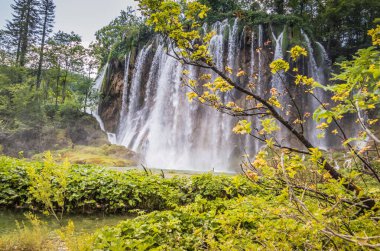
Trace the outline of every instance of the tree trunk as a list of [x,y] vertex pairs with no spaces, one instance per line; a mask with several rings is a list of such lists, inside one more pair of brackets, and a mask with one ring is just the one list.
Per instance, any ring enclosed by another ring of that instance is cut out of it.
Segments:
[[30,2],[32,2],[29,0],[27,5],[27,9],[25,21],[23,25],[24,25],[24,31],[21,35],[21,42],[20,61],[20,65],[21,67],[25,66],[26,60],[26,56],[28,49],[28,43],[29,37],[28,39],[29,33],[29,25],[31,17],[31,6]]
[[39,56],[39,62],[37,74],[36,88],[39,89],[40,87],[41,82],[42,68],[44,53],[45,42],[46,36],[47,27],[48,17],[48,10],[46,7],[44,15],[45,13],[44,19],[42,37],[41,44]]
[[59,86],[60,72],[60,68],[59,66],[58,71],[56,82],[56,92],[55,105],[56,109],[58,108],[58,104],[59,90]]
[[68,70],[66,70],[63,82],[62,93],[62,105],[65,101],[66,96],[67,82]]
[[21,47],[22,36],[24,28],[23,23],[25,12],[25,10],[22,10],[20,20],[20,24],[18,32],[18,40],[17,44],[16,61],[16,65],[20,65],[20,61]]

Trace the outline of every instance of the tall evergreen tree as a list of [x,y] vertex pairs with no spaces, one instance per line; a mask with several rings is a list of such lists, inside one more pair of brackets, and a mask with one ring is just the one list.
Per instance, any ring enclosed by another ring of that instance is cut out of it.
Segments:
[[41,25],[40,33],[41,37],[40,49],[39,54],[39,61],[38,65],[37,78],[36,87],[39,88],[41,83],[42,67],[44,56],[44,52],[46,41],[47,36],[52,32],[55,16],[55,5],[53,0],[42,0],[41,3],[39,11],[42,20]]
[[13,12],[13,16],[12,20],[8,22],[6,26],[7,32],[11,39],[10,38],[11,43],[15,49],[16,53],[16,64],[23,66],[26,64],[26,56],[30,46],[35,40],[37,33],[36,33],[38,26],[39,21],[38,8],[39,4],[38,0],[15,0],[14,4],[11,5]]
[[8,33],[4,30],[0,30],[0,66],[5,65],[11,64],[11,50],[9,46],[10,46],[9,37],[7,34]]

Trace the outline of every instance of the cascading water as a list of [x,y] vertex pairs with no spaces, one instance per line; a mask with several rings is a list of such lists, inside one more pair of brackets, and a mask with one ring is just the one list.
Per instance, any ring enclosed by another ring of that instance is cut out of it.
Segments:
[[[120,121],[118,130],[117,135],[123,135],[125,134],[124,129],[126,129],[125,123],[126,123],[127,110],[128,100],[127,101],[129,90],[128,91],[129,84],[128,86],[129,77],[129,73],[130,63],[131,51],[125,58],[124,78],[123,89],[122,104],[122,108],[120,113],[120,117],[119,121]],[[120,140],[121,139],[117,139],[118,143]]]
[[[194,103],[190,104],[186,99],[186,88],[181,87],[182,72],[186,68],[190,72],[189,77],[195,79],[198,75],[199,69],[193,66],[184,66],[168,54],[159,42],[149,70],[149,77],[146,83],[142,83],[142,74],[148,52],[151,50],[151,45],[144,47],[137,56],[134,70],[130,80],[130,90],[123,99],[123,103],[129,102],[124,120],[120,122],[119,132],[123,135],[118,135],[119,143],[133,150],[142,154],[147,165],[151,167],[166,169],[193,170],[203,171],[212,170],[227,172],[237,170],[231,164],[231,159],[236,146],[229,142],[233,137],[231,129],[233,119],[210,108]],[[236,62],[237,38],[238,22],[234,21],[234,26],[230,27],[227,20],[213,24],[212,29],[217,32],[210,42],[210,52],[214,57],[215,63],[219,69],[223,69],[226,64],[224,60],[225,49],[224,44],[224,35],[228,28],[235,38],[229,39],[233,53],[229,53],[227,61]],[[146,87],[143,94],[140,90],[142,85]]]
[[[116,144],[116,134],[111,133],[106,131],[105,128],[104,123],[100,116],[98,112],[98,108],[97,106],[95,107],[87,107],[86,110],[87,113],[92,115],[97,121],[102,131],[106,132],[108,139],[111,144]],[[108,65],[105,65],[98,75],[92,88],[92,92],[97,93],[101,92],[100,91],[107,71]]]
[[[284,71],[280,71],[273,75],[271,83],[271,90],[275,90],[279,94],[278,98],[281,104],[285,106],[289,103],[289,99],[286,93],[285,85],[286,77]],[[284,59],[283,48],[283,40],[285,28],[279,35],[277,38],[272,30],[272,34],[275,44],[274,56],[273,60]],[[288,145],[289,135],[279,123],[281,129],[276,133],[277,137],[277,141],[282,145]],[[288,114],[280,109],[278,109],[281,114],[286,118],[289,118]]]
[[236,70],[236,65],[237,65],[235,61],[236,59],[238,40],[238,19],[236,18],[232,27],[231,29],[230,27],[230,32],[228,44],[228,51],[227,62],[227,66],[232,68],[233,72],[235,73],[237,69]]
[[[284,32],[283,30],[277,38],[276,38],[275,34],[272,31],[272,35],[274,39],[275,43],[275,49],[274,56],[274,60],[281,59],[284,57],[283,52],[283,47],[282,49]],[[284,88],[284,84],[283,81],[285,77],[283,71],[282,71],[277,74],[274,75],[272,81],[272,87],[278,89],[276,90],[280,93],[284,93],[285,92]]]
[[252,84],[254,82],[255,66],[255,53],[256,49],[254,45],[255,35],[256,34],[252,31],[251,37],[251,41],[250,60],[250,73],[249,80]]
[[[319,67],[316,62],[314,55],[314,50],[311,42],[309,38],[305,32],[301,29],[301,33],[306,43],[306,48],[308,52],[308,75],[310,76],[319,83],[325,85],[326,83],[326,79],[324,73],[323,67]],[[317,124],[315,120],[309,119],[307,126],[307,130],[308,138],[315,144],[319,146],[324,149],[327,149],[328,147],[326,140],[326,138],[317,136],[322,132],[317,129]],[[320,89],[316,89],[312,92],[315,97],[310,97],[308,104],[309,112],[315,111],[320,105],[320,102],[324,102],[325,97],[325,93]],[[327,54],[324,49],[321,50],[322,60],[328,62]]]
[[324,64],[328,70],[329,68],[330,70],[331,65],[331,61],[329,57],[327,52],[324,47],[320,42],[316,42],[317,45],[319,49],[322,56],[322,60],[321,64],[323,65]]
[[[256,93],[261,95],[261,90],[260,85],[258,85],[261,72],[260,65],[260,48],[259,51],[257,47],[255,44],[255,33],[252,29],[251,34],[250,55],[249,76],[248,80],[250,84],[256,84],[255,89]],[[244,150],[248,153],[253,154],[251,153],[256,153],[260,147],[260,143],[258,140],[254,140],[253,141],[251,137],[245,137],[245,148]],[[260,123],[258,119],[255,119],[252,123],[255,128],[259,128],[260,127]],[[259,64],[258,70],[258,74],[255,70],[256,64],[256,58],[258,58]],[[259,29],[259,43],[262,42],[262,31],[261,29],[261,33]],[[256,55],[256,51],[259,55],[258,57]],[[250,104],[246,105],[248,107],[249,105]]]
[[138,149],[139,146],[142,145],[148,131],[149,127],[149,123],[146,123],[147,119],[148,119],[155,101],[152,97],[155,93],[154,92],[157,87],[155,81],[159,73],[160,62],[162,59],[164,47],[161,44],[157,49],[153,59],[146,87],[146,91],[144,97],[144,105],[139,113],[142,115],[138,118],[139,120],[139,124],[143,124],[142,128],[139,128],[140,130],[136,136],[136,140],[131,148],[134,149]]
[[129,147],[131,147],[135,138],[135,137],[142,126],[139,120],[139,117],[137,113],[142,104],[141,103],[141,99],[140,95],[142,86],[142,74],[143,74],[142,70],[147,56],[153,45],[150,45],[143,48],[139,53],[137,57],[131,85],[130,87],[130,91],[127,95],[128,105],[125,121],[120,122],[125,123],[124,127],[126,128],[124,130],[125,134],[120,137],[116,137],[120,139],[119,144]]
[[258,92],[262,93],[263,90],[262,86],[263,72],[263,59],[262,55],[263,41],[263,27],[260,23],[259,28],[258,47],[258,84],[257,88]]
[[[214,78],[218,76],[210,70],[203,69],[190,65],[183,65],[170,56],[173,52],[165,49],[163,41],[156,38],[155,41],[143,47],[138,53],[134,65],[133,70],[129,69],[130,61],[130,54],[126,59],[123,99],[119,127],[117,131],[117,143],[125,146],[139,153],[144,159],[145,164],[153,168],[184,170],[233,172],[239,170],[239,164],[244,150],[248,150],[250,154],[258,149],[260,144],[251,138],[238,137],[232,133],[232,128],[237,119],[218,112],[213,109],[197,103],[189,103],[186,99],[187,88],[182,86],[183,70],[190,72],[186,77],[197,80],[204,73],[210,74]],[[258,26],[257,40],[252,32],[251,45],[247,62],[241,63],[244,56],[238,41],[246,41],[238,36],[239,22],[236,18],[231,26],[227,20],[208,26],[204,25],[202,30],[206,33],[208,29],[215,30],[216,34],[211,38],[209,50],[218,69],[222,70],[227,66],[232,67],[236,77],[238,67],[245,68],[250,75],[247,81],[260,83],[255,91],[264,97],[271,86],[263,85],[262,81],[269,75],[269,69],[264,60],[265,55],[268,51],[264,44],[264,30],[262,25]],[[273,34],[275,44],[274,59],[283,58],[282,42],[285,30],[277,37]],[[313,52],[308,54],[314,59],[308,63],[312,70],[308,73],[317,79],[321,79],[320,70],[314,58]],[[281,80],[274,77],[269,84],[280,92],[284,89]],[[322,59],[327,61],[325,51],[318,44]],[[234,93],[221,97],[225,101],[229,101]],[[305,37],[308,51],[312,48]],[[258,79],[253,80],[254,73]]]
[[225,30],[229,28],[228,24],[228,20],[224,20],[223,22],[217,22],[212,26],[212,30],[216,31],[216,33],[212,38],[210,41],[210,52],[212,53],[215,65],[216,65],[219,70],[223,70],[224,66],[223,67],[224,50],[223,35],[224,37]]

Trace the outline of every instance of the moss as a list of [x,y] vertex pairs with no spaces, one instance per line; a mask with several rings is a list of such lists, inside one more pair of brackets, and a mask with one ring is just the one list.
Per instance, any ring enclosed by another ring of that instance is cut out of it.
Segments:
[[283,41],[282,46],[282,50],[284,53],[284,57],[286,58],[288,57],[288,53],[287,52],[289,48],[288,49],[289,45],[289,27],[286,25],[284,28]]
[[288,25],[292,26],[295,25],[300,25],[304,26],[306,25],[302,18],[299,17],[295,15],[289,15],[271,14],[261,11],[245,11],[243,15],[243,20],[249,24],[253,25],[262,24],[283,25]]
[[305,46],[305,43],[303,38],[301,34],[301,30],[297,27],[298,28],[294,27],[292,29],[292,35],[293,35],[290,41],[289,40],[289,44],[290,46],[299,45]]
[[[69,148],[53,152],[52,154],[57,161],[63,161],[66,159],[68,159],[70,163],[77,164],[91,164],[104,166],[111,167],[130,167],[136,165],[135,158],[135,154],[124,147],[120,146],[112,145],[104,145],[99,147],[89,146],[74,146],[70,150]],[[32,157],[32,159],[37,160],[42,160],[44,155],[45,154],[38,154]]]

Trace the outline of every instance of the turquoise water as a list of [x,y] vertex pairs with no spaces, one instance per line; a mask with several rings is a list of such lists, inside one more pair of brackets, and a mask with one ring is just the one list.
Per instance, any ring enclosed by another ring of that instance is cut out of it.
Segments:
[[[132,215],[108,215],[94,214],[92,215],[67,215],[63,218],[62,223],[63,226],[67,225],[67,223],[70,219],[74,222],[75,228],[77,233],[92,233],[97,229],[101,228],[105,226],[112,226],[116,225],[121,221],[132,218]],[[23,211],[0,210],[0,235],[10,233],[17,230],[17,222],[22,226],[24,223],[28,227],[30,224]],[[53,217],[44,215],[37,215],[41,220],[47,223],[52,230],[60,228],[60,225]]]

